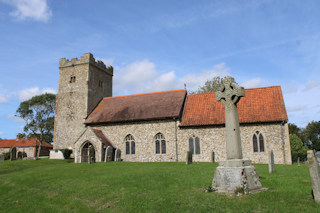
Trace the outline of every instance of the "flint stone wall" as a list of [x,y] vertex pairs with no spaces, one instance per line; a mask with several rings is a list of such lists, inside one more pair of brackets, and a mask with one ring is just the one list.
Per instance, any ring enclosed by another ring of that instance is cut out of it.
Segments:
[[[16,150],[16,152],[18,156],[18,152],[25,152],[27,155],[27,157],[34,157],[35,155],[35,148],[33,147],[16,147],[17,152]],[[4,154],[5,153],[10,152],[10,148],[0,148],[0,153]]]
[[[200,155],[193,154],[193,161],[211,162],[211,154],[215,151],[215,162],[226,160],[225,128],[221,126],[217,127],[179,128],[179,122],[172,121],[149,121],[107,125],[100,125],[93,127],[102,131],[115,147],[123,150],[122,157],[124,161],[156,162],[165,161],[185,161],[185,154],[189,148],[189,138],[194,136],[200,138]],[[250,159],[254,163],[268,163],[268,151],[273,150],[276,164],[292,164],[288,130],[287,124],[283,125],[279,123],[274,124],[262,124],[240,125],[241,138],[242,142],[242,147],[244,159]],[[154,136],[159,132],[163,134],[166,140],[166,154],[155,154]],[[252,137],[257,130],[264,136],[264,152],[253,152],[253,146]],[[135,139],[135,154],[131,154],[127,155],[125,151],[126,150],[124,138],[130,133]],[[175,126],[177,131],[177,141],[176,143]]]

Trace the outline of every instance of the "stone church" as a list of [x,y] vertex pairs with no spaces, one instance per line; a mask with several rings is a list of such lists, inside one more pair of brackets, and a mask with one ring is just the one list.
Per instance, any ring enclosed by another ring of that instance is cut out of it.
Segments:
[[[73,150],[76,163],[88,161],[89,148],[93,149],[95,162],[105,161],[106,149],[121,150],[121,160],[126,161],[153,162],[167,161],[165,162],[185,161],[186,152],[190,150],[193,154],[193,160],[203,162],[226,160],[225,129],[224,105],[217,101],[215,93],[188,94],[186,89],[112,97],[112,90],[113,66],[108,67],[101,61],[96,61],[91,53],[86,53],[80,59],[76,58],[69,60],[61,58],[59,62],[59,84],[56,99],[56,112],[54,126],[54,149],[61,149],[68,148]],[[249,89],[245,89],[245,96],[239,101],[238,106],[241,137],[242,143],[243,157],[251,160],[255,163],[268,163],[268,153],[273,149],[276,164],[292,164],[288,127],[287,123],[288,119],[280,86]]]

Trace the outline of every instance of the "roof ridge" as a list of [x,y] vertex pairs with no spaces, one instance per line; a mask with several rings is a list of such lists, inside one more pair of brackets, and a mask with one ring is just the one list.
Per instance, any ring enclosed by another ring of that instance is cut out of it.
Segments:
[[[246,89],[245,87],[245,90],[255,90],[259,89],[274,88],[281,88],[281,86],[279,85],[275,85],[277,86],[269,86],[263,87],[249,88]],[[191,95],[200,95],[211,94],[216,93],[215,90],[214,92],[210,92],[198,93],[188,94],[188,96]]]
[[157,92],[141,93],[137,94],[126,95],[118,96],[108,97],[104,97],[103,100],[105,99],[120,98],[126,97],[137,96],[145,95],[154,94],[164,93],[175,92],[182,91],[186,91],[186,89],[180,89],[178,90],[159,91]]

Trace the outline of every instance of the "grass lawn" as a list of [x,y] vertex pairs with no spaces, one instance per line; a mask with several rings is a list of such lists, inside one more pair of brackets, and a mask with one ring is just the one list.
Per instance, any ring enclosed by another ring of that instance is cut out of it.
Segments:
[[210,186],[213,178],[214,169],[219,164],[204,163],[194,164],[187,166],[183,163],[149,163],[117,162],[89,164],[75,164],[67,160],[54,160],[42,159],[35,161],[30,160],[20,161],[22,160],[0,162],[0,212],[7,212],[133,212],[320,212],[320,206],[313,201],[311,194],[312,189],[309,172],[307,165],[291,165],[275,165],[275,171],[272,175],[268,173],[268,165],[255,164],[263,186],[270,190],[251,195],[245,195],[241,197],[213,193],[205,193],[204,188]]

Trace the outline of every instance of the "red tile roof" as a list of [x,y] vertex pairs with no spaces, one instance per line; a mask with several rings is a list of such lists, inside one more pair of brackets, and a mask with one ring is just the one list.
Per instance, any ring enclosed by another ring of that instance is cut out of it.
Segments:
[[186,95],[186,90],[185,89],[181,90],[177,90],[160,92],[148,93],[133,95],[113,97],[104,97],[98,105],[88,117],[85,122],[85,124],[107,123],[118,122],[130,121],[145,120],[164,119],[171,118],[178,118],[181,113]]
[[[37,145],[39,145],[39,141],[35,138],[32,138],[28,139],[17,139],[19,140],[13,139],[8,139],[0,140],[0,148],[18,147],[35,147],[37,143]],[[46,142],[42,142],[42,147],[48,147],[52,149],[53,147],[52,145]]]
[[93,130],[97,137],[99,137],[103,143],[106,147],[111,146],[113,148],[115,148],[112,144],[105,136],[102,132],[101,130],[93,129]]
[[[275,87],[270,87],[250,89],[245,89],[245,97],[241,98],[238,104],[239,120],[240,123],[248,123],[267,122],[284,121],[288,120],[284,102],[280,86],[273,86]],[[181,126],[191,126],[214,125],[225,124],[225,114],[224,105],[220,102],[216,101],[216,93],[204,93],[202,94],[192,94],[187,96],[186,104],[181,123]]]

